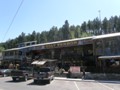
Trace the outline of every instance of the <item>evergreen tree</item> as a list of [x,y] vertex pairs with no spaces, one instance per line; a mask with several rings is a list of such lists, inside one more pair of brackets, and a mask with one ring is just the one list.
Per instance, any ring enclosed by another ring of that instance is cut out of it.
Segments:
[[93,26],[94,28],[93,23],[93,22],[89,20],[87,24],[88,33],[93,34],[94,34],[93,31],[94,33],[93,29],[94,30]]
[[57,27],[53,26],[48,33],[48,40],[49,42],[56,41],[58,40],[58,36],[56,35],[58,35],[58,31]]
[[4,50],[6,49],[4,47],[1,42],[0,47],[0,53]]
[[38,43],[43,43],[57,41],[70,39],[84,37],[88,36],[104,34],[116,32],[120,32],[120,16],[118,17],[119,16],[114,16],[113,18],[113,15],[110,19],[104,18],[103,21],[101,21],[97,18],[96,18],[93,20],[89,20],[88,22],[84,22],[80,25],[74,26],[76,25],[71,25],[71,26],[69,25],[68,20],[66,20],[63,26],[58,29],[58,28],[54,26],[48,31],[42,31],[41,33],[39,32],[36,33],[35,29],[31,34],[29,32],[27,35],[23,32],[17,37],[14,39],[9,39],[4,43],[2,43],[2,47],[6,49],[18,47],[16,46],[20,43],[22,43],[28,41],[33,41],[37,40]]
[[108,29],[108,22],[107,18],[104,18],[102,26],[102,28],[104,32],[104,34],[107,34],[109,32]]
[[82,33],[81,29],[79,25],[77,25],[75,31],[75,38],[80,38]]
[[36,36],[37,43],[40,43],[40,36],[41,38],[39,31],[38,33],[37,31]]
[[64,40],[70,39],[70,33],[68,20],[66,20],[65,23],[62,28],[63,36]]
[[117,20],[117,24],[116,22],[117,25],[116,26],[116,32],[120,32],[120,15]]
[[76,28],[73,24],[71,27],[70,25],[70,34],[69,38],[72,39],[76,38],[75,37],[75,34]]
[[93,20],[93,25],[94,35],[100,35],[101,33],[100,29],[101,31],[101,23],[99,19],[97,18]]
[[81,26],[82,33],[83,32],[87,32],[87,23],[85,22],[83,22]]
[[63,40],[64,40],[64,38],[62,28],[59,28],[58,33],[58,41]]
[[21,43],[26,41],[25,33],[23,32],[22,31],[21,35],[18,36],[18,43]]
[[118,17],[116,15],[114,18],[114,29],[117,33],[117,25]]
[[45,31],[43,31],[40,36],[40,43],[46,43],[48,41],[47,38],[48,33]]
[[36,32],[34,30],[31,35],[31,41],[36,41]]

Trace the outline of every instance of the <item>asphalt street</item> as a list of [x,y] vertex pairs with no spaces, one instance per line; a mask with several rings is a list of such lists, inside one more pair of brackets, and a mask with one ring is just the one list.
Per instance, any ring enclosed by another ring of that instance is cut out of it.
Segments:
[[25,82],[21,81],[23,82],[13,82],[11,78],[12,77],[0,77],[0,90],[120,90],[120,81],[101,81],[89,80],[73,79],[62,78],[56,77],[55,80],[54,80],[49,84],[44,83],[36,84],[33,83],[33,80],[29,80]]

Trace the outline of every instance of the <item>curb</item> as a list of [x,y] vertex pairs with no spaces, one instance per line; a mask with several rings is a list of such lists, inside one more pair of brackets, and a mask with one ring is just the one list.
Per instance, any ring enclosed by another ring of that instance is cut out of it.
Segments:
[[74,78],[67,78],[59,77],[55,77],[55,80],[59,80],[68,81],[79,81],[83,82],[81,81],[86,82],[92,82],[97,80],[92,80],[82,79],[78,78],[80,79]]
[[80,79],[76,78],[69,78],[59,77],[55,77],[55,80],[70,81],[83,82],[96,82],[109,83],[115,83],[120,84],[120,81],[110,80],[100,80],[88,79],[82,79],[78,78]]

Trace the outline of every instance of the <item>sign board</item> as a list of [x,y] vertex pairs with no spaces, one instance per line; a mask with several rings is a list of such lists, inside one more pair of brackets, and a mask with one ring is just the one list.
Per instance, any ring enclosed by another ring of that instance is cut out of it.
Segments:
[[71,41],[67,42],[63,42],[61,43],[51,44],[45,45],[45,49],[54,48],[66,47],[73,46],[77,46],[78,45],[78,41]]
[[80,67],[78,66],[71,66],[70,68],[70,72],[75,73],[79,73],[80,71]]

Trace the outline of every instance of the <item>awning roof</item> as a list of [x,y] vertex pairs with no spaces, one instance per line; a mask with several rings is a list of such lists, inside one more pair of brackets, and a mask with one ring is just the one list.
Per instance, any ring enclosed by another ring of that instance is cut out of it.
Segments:
[[30,64],[39,65],[43,65],[48,61],[34,61]]
[[120,59],[120,55],[115,55],[113,56],[99,56],[98,59]]
[[120,33],[110,33],[112,34],[107,34],[95,36],[94,35],[93,39],[100,39],[113,37],[120,36]]

